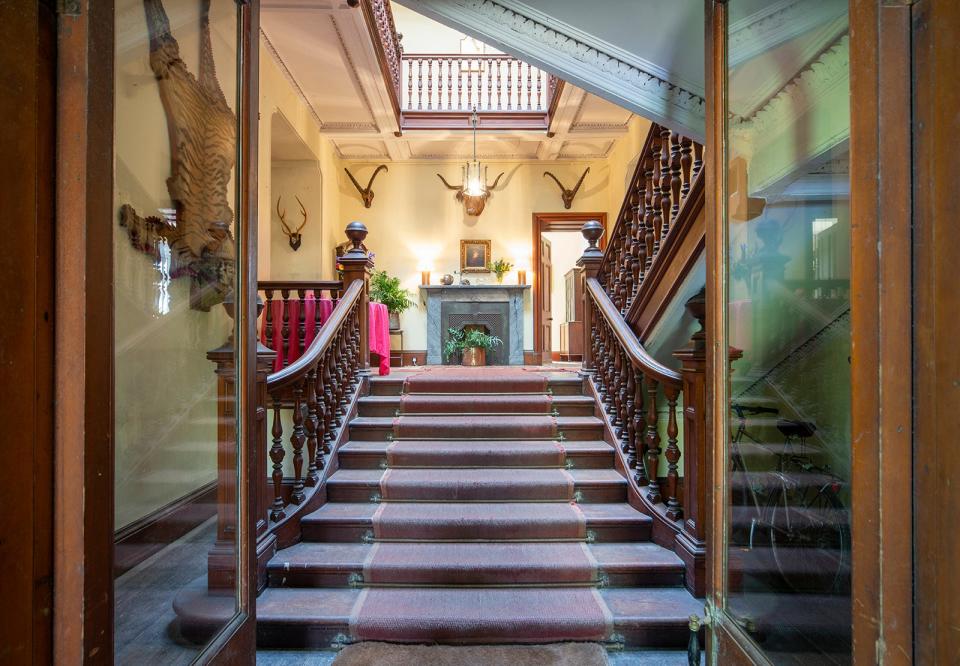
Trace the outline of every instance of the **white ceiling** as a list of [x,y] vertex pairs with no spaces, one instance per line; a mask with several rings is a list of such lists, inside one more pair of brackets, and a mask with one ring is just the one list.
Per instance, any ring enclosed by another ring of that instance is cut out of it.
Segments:
[[[395,136],[397,127],[384,80],[360,9],[351,8],[336,0],[262,0],[261,25],[267,48],[290,82],[310,108],[322,131],[332,142],[342,159],[395,161],[416,160],[464,160],[472,156],[472,139],[469,131],[405,131],[401,137]],[[606,157],[617,139],[625,135],[631,112],[568,84],[563,91],[549,138],[545,131],[481,131],[478,135],[478,155],[486,160],[582,160]],[[423,31],[424,25],[410,25],[411,20],[433,21],[405,11],[404,25],[398,25],[398,31]]]

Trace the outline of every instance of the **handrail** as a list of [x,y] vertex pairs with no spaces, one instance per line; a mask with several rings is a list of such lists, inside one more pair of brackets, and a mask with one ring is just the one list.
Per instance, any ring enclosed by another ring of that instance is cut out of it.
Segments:
[[264,291],[268,290],[279,291],[285,290],[292,291],[304,290],[319,291],[340,291],[343,286],[342,281],[336,280],[316,280],[312,281],[304,280],[260,280],[258,283],[258,291]]
[[362,0],[361,10],[370,35],[395,117],[398,132],[401,128],[402,118],[400,103],[402,80],[402,48],[393,17],[390,0]]
[[347,289],[337,303],[329,318],[304,353],[293,363],[282,369],[269,375],[267,381],[267,388],[270,393],[286,388],[297,380],[305,377],[306,373],[315,366],[324,352],[328,349],[346,320],[349,313],[361,295],[363,286],[361,282],[355,280]]
[[[657,281],[663,272],[662,265],[670,260],[689,229],[683,222],[694,216],[692,209],[702,205],[703,147],[689,138],[660,125],[652,124],[639,157],[598,272],[598,278],[620,313],[627,314],[648,278]],[[667,257],[659,261],[661,255]]]
[[681,386],[682,378],[679,373],[661,364],[649,354],[636,337],[604,290],[597,278],[587,278],[586,283],[587,289],[599,312],[604,318],[631,362],[633,366],[664,385]]

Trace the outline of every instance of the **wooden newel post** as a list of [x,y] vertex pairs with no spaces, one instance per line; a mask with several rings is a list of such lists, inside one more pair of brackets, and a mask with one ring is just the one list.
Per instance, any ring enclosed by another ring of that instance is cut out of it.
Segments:
[[582,369],[586,372],[593,372],[596,368],[591,340],[593,325],[593,312],[590,306],[591,300],[587,290],[586,281],[590,278],[596,278],[603,259],[603,253],[597,245],[604,231],[603,225],[598,221],[592,220],[585,223],[581,229],[581,233],[588,242],[588,246],[575,264],[579,270],[579,278],[581,282],[583,333],[584,338],[582,347],[583,351]]
[[677,551],[686,566],[686,584],[698,596],[704,596],[706,579],[706,543],[705,520],[708,510],[706,504],[706,339],[704,323],[706,315],[705,288],[686,302],[686,309],[700,324],[699,330],[693,334],[689,346],[673,353],[681,362],[683,409],[683,490],[683,529],[677,536]]
[[[217,539],[208,554],[208,590],[232,593],[236,585],[236,520],[238,496],[236,463],[237,452],[236,416],[237,410],[235,345],[232,332],[226,342],[218,348],[207,353],[207,358],[216,365],[217,389]],[[261,345],[258,340],[256,397],[258,408],[258,441],[266,441],[266,418],[261,416],[266,397],[266,381],[277,353]],[[266,487],[262,482],[258,491],[258,506],[253,508],[258,517],[257,530],[258,537],[266,528],[266,514],[263,493]],[[266,479],[265,451],[258,452],[253,464],[260,478]],[[222,304],[232,319],[234,303],[232,292]],[[257,297],[258,317],[264,303]]]
[[356,280],[362,281],[363,287],[359,305],[360,351],[360,366],[364,371],[370,367],[369,333],[369,302],[368,297],[370,277],[374,264],[363,244],[364,239],[369,235],[366,227],[361,222],[355,221],[347,225],[345,232],[353,247],[344,255],[336,260],[343,266],[343,287],[344,291]]

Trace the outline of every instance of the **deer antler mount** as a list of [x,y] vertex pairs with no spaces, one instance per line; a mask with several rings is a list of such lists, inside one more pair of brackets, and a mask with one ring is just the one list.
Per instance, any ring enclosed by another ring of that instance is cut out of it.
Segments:
[[456,199],[464,204],[466,213],[471,216],[479,216],[485,208],[485,204],[498,184],[505,172],[501,172],[496,178],[492,185],[484,183],[481,194],[468,194],[465,189],[466,185],[466,168],[464,171],[464,181],[458,186],[451,185],[440,173],[436,174],[448,189],[452,190],[457,192]]
[[573,189],[566,189],[564,186],[555,175],[548,171],[545,171],[543,175],[544,177],[548,176],[554,180],[561,189],[561,194],[565,209],[570,209],[574,199],[578,192],[583,182],[586,175],[591,169],[587,167],[577,182]]
[[307,223],[308,219],[307,212],[301,200],[296,195],[295,197],[300,207],[300,211],[303,218],[302,222],[294,231],[287,223],[285,217],[286,213],[285,209],[281,210],[280,203],[282,197],[278,197],[276,208],[284,234],[287,235],[290,246],[294,251],[298,250],[302,241],[301,231]]
[[375,195],[372,189],[373,183],[376,177],[381,170],[388,171],[388,167],[382,163],[376,168],[371,177],[366,188],[361,187],[359,183],[353,175],[348,169],[344,169],[352,182],[360,194],[365,208],[370,208]]

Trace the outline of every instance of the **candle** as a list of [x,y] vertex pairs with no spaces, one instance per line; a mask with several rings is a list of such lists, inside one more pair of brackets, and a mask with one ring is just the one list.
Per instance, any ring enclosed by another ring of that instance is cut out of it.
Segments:
[[422,271],[421,274],[421,284],[424,285],[429,285],[430,283],[430,271]]
[[518,284],[521,285],[525,285],[526,283],[526,271],[524,270],[518,270]]

